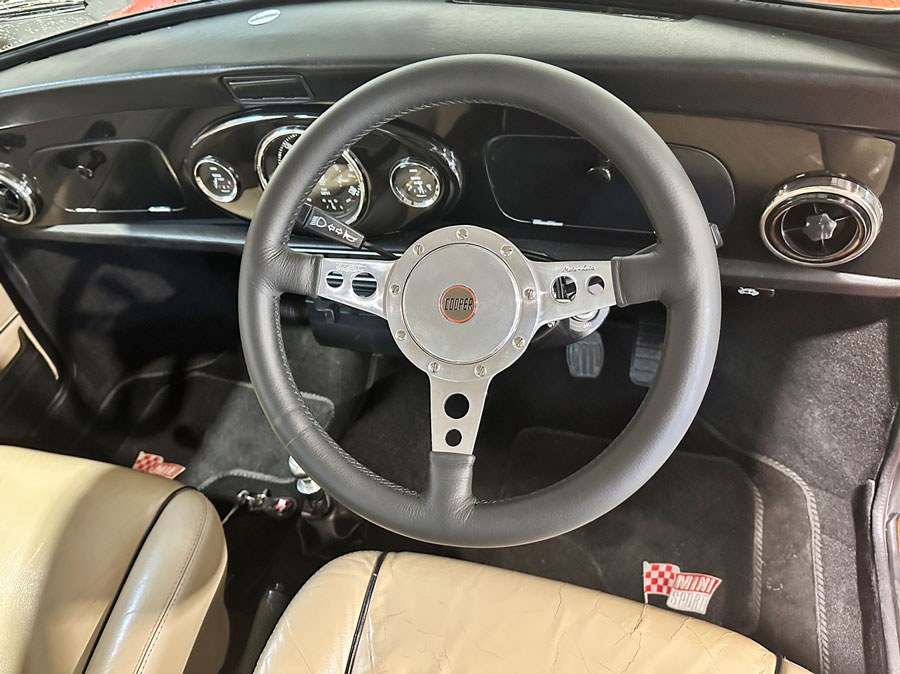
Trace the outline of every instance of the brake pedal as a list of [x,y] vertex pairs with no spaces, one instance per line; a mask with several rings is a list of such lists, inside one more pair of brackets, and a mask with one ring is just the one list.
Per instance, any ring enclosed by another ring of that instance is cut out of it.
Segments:
[[569,372],[572,377],[579,378],[597,378],[600,374],[603,366],[605,354],[602,339],[597,331],[580,340],[569,344],[566,348],[566,359]]
[[665,334],[665,323],[656,321],[641,320],[638,325],[638,329],[632,352],[629,373],[630,380],[637,386],[649,387],[655,379],[661,359]]

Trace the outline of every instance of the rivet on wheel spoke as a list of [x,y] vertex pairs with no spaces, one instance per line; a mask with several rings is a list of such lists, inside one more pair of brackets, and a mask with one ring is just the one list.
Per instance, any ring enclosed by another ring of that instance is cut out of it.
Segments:
[[462,240],[466,239],[468,236],[468,231],[464,228],[459,228],[456,233],[457,238],[461,239]]
[[513,341],[513,343],[515,347],[520,349],[524,347],[525,345],[525,340],[524,338],[520,336],[516,336]]
[[420,244],[416,244],[413,249],[415,254],[418,255],[422,255],[424,252],[424,248],[425,247]]
[[474,368],[474,372],[477,377],[484,377],[486,374],[486,368],[482,365],[478,365]]
[[501,247],[501,254],[507,257],[513,254],[513,248],[509,245],[505,245]]
[[395,295],[399,294],[400,290],[400,286],[397,284],[393,284],[390,286],[390,290],[393,295]]
[[535,299],[536,294],[535,289],[530,287],[525,289],[523,294],[525,299],[530,301]]
[[403,330],[397,330],[395,334],[397,341],[403,341],[406,337],[406,332]]
[[434,373],[438,372],[440,368],[439,364],[436,362],[433,362],[429,363],[428,368],[429,372]]

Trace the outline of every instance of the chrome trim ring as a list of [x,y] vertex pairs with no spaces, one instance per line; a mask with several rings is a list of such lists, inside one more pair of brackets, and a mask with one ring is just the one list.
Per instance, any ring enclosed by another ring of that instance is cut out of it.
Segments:
[[[398,201],[411,208],[424,209],[433,206],[438,200],[442,193],[442,186],[440,177],[436,169],[423,161],[408,157],[401,160],[390,170],[389,181],[392,192]],[[395,183],[395,176],[398,170],[404,168],[412,166],[422,169],[430,175],[434,181],[435,188],[433,194],[429,197],[421,201],[417,201],[409,198]]]
[[12,171],[12,166],[0,162],[0,184],[14,193],[21,203],[21,215],[16,217],[0,212],[0,220],[8,224],[19,226],[24,226],[32,223],[40,207],[40,202],[36,189],[26,175],[18,175]]
[[[877,196],[864,185],[845,176],[822,174],[803,174],[786,182],[774,192],[760,218],[760,235],[767,248],[780,259],[800,266],[827,267],[842,264],[859,257],[871,247],[880,231],[883,219],[883,207]],[[828,203],[840,206],[847,211],[854,220],[857,230],[851,240],[840,250],[819,256],[812,255],[799,249],[786,237],[782,228],[784,217],[792,208],[810,202]]]
[[[305,127],[295,126],[283,126],[273,130],[264,136],[258,145],[254,161],[257,176],[263,191],[267,186],[268,180],[262,163],[266,152],[272,144],[281,138],[296,134],[301,135],[305,131]],[[353,224],[361,215],[365,207],[368,196],[366,173],[356,156],[349,150],[345,150],[341,155],[344,161],[356,175],[360,189],[360,195],[356,210],[345,218],[338,218],[348,225]]]
[[[228,164],[214,156],[210,155],[206,155],[198,160],[195,165],[193,171],[193,175],[195,183],[205,196],[218,203],[231,203],[236,199],[240,191],[240,185],[238,177],[234,169]],[[210,190],[200,177],[199,170],[206,165],[214,166],[223,172],[227,174],[232,183],[232,187],[227,194],[221,194]]]

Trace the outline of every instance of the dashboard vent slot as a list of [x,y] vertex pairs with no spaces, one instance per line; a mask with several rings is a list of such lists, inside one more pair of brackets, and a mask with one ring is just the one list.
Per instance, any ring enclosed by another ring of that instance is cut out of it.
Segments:
[[847,177],[824,174],[804,174],[788,181],[775,190],[762,215],[760,223],[762,239],[772,253],[782,259],[796,264],[810,266],[832,266],[844,263],[861,255],[872,245],[880,229],[883,216],[882,206],[875,194],[862,184]]
[[37,213],[39,205],[36,192],[26,177],[17,175],[11,171],[8,165],[0,164],[0,223],[4,223],[18,226],[30,224],[33,220]]
[[280,73],[278,74],[261,74],[249,76],[226,76],[222,80],[231,93],[236,102],[244,104],[256,104],[306,102],[312,100],[312,94],[305,80],[299,73]]

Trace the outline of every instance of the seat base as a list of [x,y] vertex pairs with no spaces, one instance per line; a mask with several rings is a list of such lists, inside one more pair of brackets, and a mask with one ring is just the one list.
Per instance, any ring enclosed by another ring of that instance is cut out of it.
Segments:
[[306,583],[282,617],[257,664],[256,674],[309,673],[369,673],[476,672],[488,674],[564,672],[568,674],[602,672],[710,674],[801,674],[805,670],[785,661],[746,637],[704,621],[593,590],[464,561],[410,553],[356,552],[329,563]]

